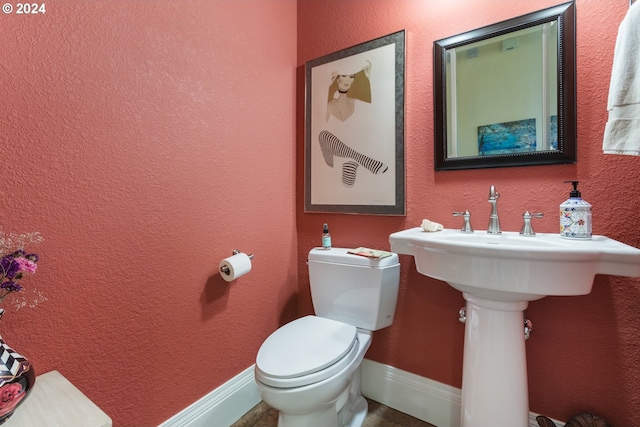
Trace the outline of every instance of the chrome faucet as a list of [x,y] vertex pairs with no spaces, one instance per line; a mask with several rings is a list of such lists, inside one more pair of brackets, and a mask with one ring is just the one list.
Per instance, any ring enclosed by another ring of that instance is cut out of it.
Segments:
[[491,211],[487,233],[492,234],[501,234],[501,232],[498,214],[497,205],[499,194],[495,189],[495,185],[490,187],[490,192],[488,201],[491,205]]

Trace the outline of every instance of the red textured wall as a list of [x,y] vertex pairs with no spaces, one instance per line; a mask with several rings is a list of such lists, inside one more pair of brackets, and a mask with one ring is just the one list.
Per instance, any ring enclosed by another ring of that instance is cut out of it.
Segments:
[[[2,55],[0,62],[0,142],[2,149],[0,223],[6,231],[40,231],[46,240],[37,250],[42,256],[38,273],[23,283],[42,292],[47,301],[17,310],[9,305],[0,326],[3,338],[32,360],[38,373],[58,370],[114,419],[114,426],[156,426],[250,366],[261,343],[275,328],[296,316],[295,145],[296,1],[270,0],[211,1],[47,0],[45,15],[21,16],[14,14],[0,16]],[[255,254],[252,272],[233,283],[224,282],[217,273],[218,262],[236,248]]]
[[[475,229],[485,229],[489,219],[488,190],[493,183],[501,194],[500,211],[503,230],[520,230],[524,210],[543,211],[547,217],[536,222],[535,229],[540,232],[558,232],[557,206],[568,197],[568,189],[563,180],[580,180],[583,197],[593,204],[593,231],[640,247],[640,199],[635,188],[640,178],[640,160],[636,157],[606,156],[601,153],[602,135],[607,116],[606,102],[617,28],[628,8],[628,0],[577,0],[577,60],[578,164],[494,169],[434,172],[433,165],[433,96],[432,41],[557,4],[563,1],[497,0],[422,1],[406,0],[370,1],[307,0],[298,2],[297,173],[299,314],[312,312],[305,261],[307,250],[320,242],[322,222],[329,222],[334,246],[388,248],[389,233],[418,225],[424,217],[435,220],[450,228],[459,228],[461,219],[450,216],[453,211],[470,209]],[[406,28],[406,171],[407,217],[387,217],[303,213],[304,63],[309,60]],[[640,279],[597,275],[591,295],[578,297],[552,297],[531,303],[526,313],[534,322],[534,335],[527,345],[531,410],[562,420],[581,410],[593,411],[617,426],[640,425],[640,394],[636,391],[640,378],[638,352],[640,337],[635,308],[640,297]],[[395,323],[389,328],[376,332],[367,357],[460,388],[464,325],[458,321],[458,309],[465,304],[461,294],[444,283],[417,274],[411,258],[403,255],[400,292]]]

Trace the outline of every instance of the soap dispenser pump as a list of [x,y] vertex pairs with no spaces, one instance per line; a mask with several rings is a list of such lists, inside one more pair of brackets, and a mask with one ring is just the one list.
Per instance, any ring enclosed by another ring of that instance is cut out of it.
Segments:
[[592,235],[592,221],[591,204],[581,198],[581,193],[577,189],[579,181],[565,181],[565,183],[572,183],[573,189],[570,193],[568,199],[560,205],[560,233],[561,237],[576,239],[591,239]]

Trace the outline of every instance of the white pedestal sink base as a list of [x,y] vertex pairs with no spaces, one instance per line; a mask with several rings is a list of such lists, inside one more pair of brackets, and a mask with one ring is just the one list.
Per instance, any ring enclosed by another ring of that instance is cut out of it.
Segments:
[[438,232],[425,232],[420,226],[391,234],[389,238],[392,252],[414,256],[417,272],[445,282],[462,293],[467,302],[463,370],[462,405],[461,423],[463,427],[528,427],[528,400],[523,313],[529,302],[551,295],[585,295],[591,292],[595,274],[605,274],[640,278],[640,250],[604,236],[593,235],[591,239],[564,239],[559,234],[539,233],[534,236],[522,236],[515,232],[489,233],[481,231],[462,233],[458,230],[445,229]]
[[479,298],[464,292],[463,297],[467,300],[464,344],[461,427],[529,427],[528,389],[524,332],[524,312],[529,302],[498,302]]

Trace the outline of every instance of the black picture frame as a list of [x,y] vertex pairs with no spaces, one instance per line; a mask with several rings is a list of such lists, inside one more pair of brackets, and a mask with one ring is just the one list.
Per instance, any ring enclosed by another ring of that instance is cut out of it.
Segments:
[[[494,24],[435,41],[433,45],[434,95],[434,129],[435,133],[434,164],[436,171],[449,170],[559,164],[575,164],[577,159],[576,68],[576,4],[572,1]],[[450,156],[448,152],[448,123],[450,111],[450,101],[447,96],[447,56],[449,51],[537,26],[545,23],[553,23],[558,26],[557,65],[557,114],[549,118],[556,121],[551,125],[557,126],[557,147],[545,151],[523,152],[486,156]]]

